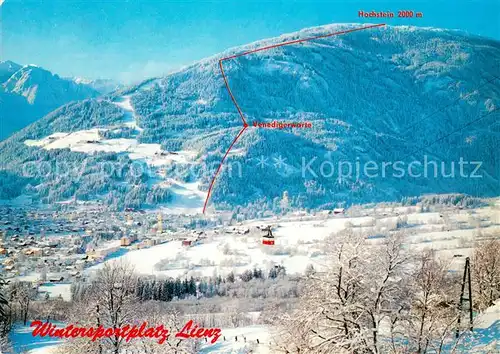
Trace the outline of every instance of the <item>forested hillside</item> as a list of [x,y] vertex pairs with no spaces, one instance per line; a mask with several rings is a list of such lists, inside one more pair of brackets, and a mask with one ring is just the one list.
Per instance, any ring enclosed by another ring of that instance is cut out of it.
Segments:
[[[500,104],[500,42],[452,31],[424,28],[386,26],[269,50],[223,62],[230,86],[250,125],[235,146],[225,165],[235,168],[222,170],[210,199],[220,207],[258,203],[263,207],[273,208],[286,189],[291,206],[329,207],[335,204],[389,200],[428,193],[460,192],[478,196],[500,195],[498,108]],[[160,79],[149,80],[140,85],[114,92],[106,97],[70,104],[55,111],[0,144],[0,160],[4,171],[0,199],[12,198],[24,193],[48,203],[75,197],[84,200],[100,199],[116,208],[168,203],[181,187],[197,182],[195,196],[203,195],[219,162],[241,127],[241,120],[227,92],[217,63],[221,57],[274,43],[333,32],[358,25],[332,25],[305,30],[233,49]],[[439,167],[442,161],[449,175],[453,161],[456,172],[453,178],[440,174],[436,177],[388,176],[369,177],[364,174],[339,177],[338,164],[341,160],[362,166],[370,160],[378,164],[400,161],[406,165],[415,160],[422,164],[414,169],[421,172],[424,161],[431,160]],[[74,174],[26,172],[27,163],[32,167],[42,162],[54,165],[63,161],[79,166],[77,179]],[[274,121],[312,122],[312,129],[257,129],[252,126],[252,121]],[[481,162],[478,178],[470,178],[475,165],[465,166],[465,177],[458,176],[459,160]],[[108,173],[101,165],[107,161],[119,164],[122,172]],[[135,163],[144,167],[139,175],[128,170]],[[312,160],[311,172],[302,168]],[[25,176],[22,184],[15,176]],[[328,164],[321,172],[321,163]]]

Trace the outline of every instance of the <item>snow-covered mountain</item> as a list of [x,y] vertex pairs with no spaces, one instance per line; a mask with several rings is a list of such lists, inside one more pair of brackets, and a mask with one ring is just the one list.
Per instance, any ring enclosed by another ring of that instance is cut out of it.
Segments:
[[42,68],[32,65],[21,66],[9,61],[0,63],[0,74],[4,79],[0,92],[0,102],[2,106],[1,114],[0,139],[4,139],[14,132],[24,127],[55,109],[69,102],[98,96],[100,93],[88,85],[76,83],[71,80],[64,79]]
[[6,92],[17,94],[26,98],[29,104],[35,105],[52,106],[59,106],[69,101],[76,100],[81,100],[90,97],[96,96],[100,93],[85,85],[78,84],[74,82],[60,78],[58,75],[34,65],[27,65],[14,73],[3,85]]
[[22,66],[16,63],[9,60],[5,61],[1,61],[0,64],[0,83],[4,83],[6,81],[17,71],[22,68]]
[[[232,91],[250,125],[235,145],[224,164],[234,169],[223,169],[216,183],[211,200],[220,206],[253,204],[261,208],[275,208],[286,189],[291,206],[330,207],[334,204],[389,200],[426,193],[462,192],[477,195],[499,195],[500,191],[498,108],[500,104],[500,42],[454,31],[428,28],[386,26],[272,49],[225,61],[223,65]],[[119,208],[149,204],[170,203],[200,207],[215,169],[243,124],[229,96],[219,69],[218,58],[275,43],[319,35],[361,26],[350,24],[317,27],[232,49],[160,79],[152,79],[131,88],[119,90],[106,97],[71,103],[57,110],[0,144],[0,159],[4,164],[5,197],[28,192],[48,203],[71,198],[100,199]],[[78,176],[30,174],[31,178],[17,178],[28,162],[37,165],[41,160],[52,165],[62,161],[78,167]],[[253,121],[268,122],[311,122],[311,129],[265,129],[252,127]],[[394,166],[400,160],[406,168],[414,159],[413,171],[397,177],[390,172],[381,172],[381,165]],[[465,177],[458,176],[459,160],[480,162],[481,178],[469,177],[476,165],[466,166]],[[338,162],[345,161],[362,171],[341,177]],[[436,176],[431,172],[422,177],[423,165],[440,170]],[[111,174],[101,168],[105,164],[117,167]],[[378,165],[378,175],[374,177],[369,161]],[[132,173],[134,164],[140,164],[143,173]],[[448,177],[453,162],[456,177]]]
[[107,79],[97,79],[93,80],[82,78],[74,78],[73,81],[78,84],[83,84],[92,88],[102,94],[107,94],[124,87],[125,86],[115,80]]

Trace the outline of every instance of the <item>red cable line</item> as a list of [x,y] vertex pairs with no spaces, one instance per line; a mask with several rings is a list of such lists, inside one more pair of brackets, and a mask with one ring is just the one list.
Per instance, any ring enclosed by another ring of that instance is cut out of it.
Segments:
[[248,127],[248,125],[242,112],[230,88],[222,63],[224,61],[240,57],[246,55],[270,49],[293,44],[339,35],[353,32],[378,27],[385,26],[385,24],[376,24],[332,33],[328,34],[310,37],[302,39],[294,40],[268,46],[263,47],[227,57],[221,58],[219,61],[219,67],[227,90],[233,103],[237,110],[243,122],[243,127],[238,134],[229,147],[221,161],[211,181],[207,194],[203,209],[203,214],[204,214],[211,195],[212,188],[225,160],[233,146]]
[[234,104],[237,109],[240,116],[243,122],[243,127],[248,127],[248,125],[240,108],[230,88],[223,67],[222,62],[223,58],[219,60],[219,64],[220,70],[222,75],[228,92]]
[[353,32],[373,28],[378,27],[385,26],[385,24],[374,24],[376,25],[371,25],[352,29],[336,32],[328,34],[315,36],[302,39],[294,40],[272,45],[245,52],[227,57],[221,59],[221,61],[226,60],[232,59],[246,55],[270,49],[287,45],[300,43],[302,42],[334,36]]
[[248,127],[248,125],[245,125],[240,131],[229,147],[220,163],[216,172],[212,180],[208,190],[207,197],[205,201],[203,209],[203,213],[205,213],[205,211],[211,192],[212,189],[217,176],[220,171],[225,160],[231,149],[236,142],[243,133]]

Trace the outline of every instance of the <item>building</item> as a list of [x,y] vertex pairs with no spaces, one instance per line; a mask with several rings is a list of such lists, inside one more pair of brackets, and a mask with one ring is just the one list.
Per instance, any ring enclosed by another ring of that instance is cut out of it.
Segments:
[[3,265],[6,266],[13,265],[15,263],[13,259],[12,258],[8,258],[4,260]]
[[43,254],[43,252],[41,248],[32,248],[24,251],[25,255],[37,257],[41,257]]
[[55,277],[51,277],[47,280],[49,280],[49,282],[54,283],[61,282],[65,279],[64,278],[63,276],[53,276]]
[[117,246],[112,245],[114,246],[110,246],[96,249],[93,248],[87,249],[87,256],[93,257],[94,258],[103,258],[113,253],[118,251],[120,249],[120,245],[115,245]]
[[133,242],[137,241],[137,235],[133,234],[127,236],[123,236],[120,240],[120,245],[123,246],[130,246]]
[[343,208],[336,208],[333,210],[333,214],[336,215],[343,215],[345,213],[345,209]]

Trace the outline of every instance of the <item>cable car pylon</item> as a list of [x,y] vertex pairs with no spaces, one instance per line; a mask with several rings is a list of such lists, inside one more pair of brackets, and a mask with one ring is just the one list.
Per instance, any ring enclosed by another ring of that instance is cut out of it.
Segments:
[[[460,299],[458,307],[458,316],[456,332],[456,338],[459,338],[460,330],[461,319],[462,315],[464,302],[468,300],[469,306],[469,327],[470,331],[473,331],[473,314],[472,291],[471,280],[470,263],[470,259],[471,258],[467,257],[465,263],[463,278],[462,282]],[[468,297],[466,298],[464,294],[466,282],[468,283]]]

